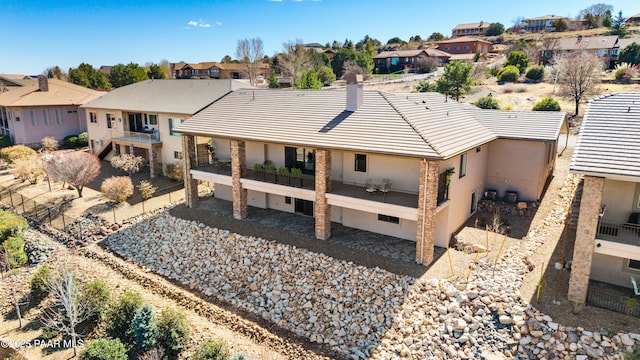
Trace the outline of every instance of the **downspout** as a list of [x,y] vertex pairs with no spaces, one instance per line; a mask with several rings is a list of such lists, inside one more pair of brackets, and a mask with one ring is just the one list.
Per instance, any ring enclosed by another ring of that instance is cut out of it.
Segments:
[[425,164],[425,174],[424,178],[423,191],[424,191],[422,208],[423,214],[422,213],[421,232],[422,240],[420,243],[420,258],[424,257],[423,256],[424,248],[424,233],[425,223],[426,199],[428,179],[429,164],[428,164],[426,159],[422,159]]

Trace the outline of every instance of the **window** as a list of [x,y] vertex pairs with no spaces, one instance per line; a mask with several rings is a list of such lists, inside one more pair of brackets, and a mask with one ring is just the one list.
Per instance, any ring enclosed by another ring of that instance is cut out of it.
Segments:
[[449,47],[445,47],[445,51],[449,51],[452,49]]
[[155,114],[149,114],[147,115],[146,115],[148,122],[149,125],[157,125],[157,115]]
[[14,115],[16,123],[17,122],[21,121],[20,120],[20,113],[18,112],[17,111]]
[[471,201],[470,214],[474,214],[476,212],[477,208],[477,193],[475,190],[471,195]]
[[378,214],[378,221],[382,221],[397,224],[399,224],[400,220],[398,217],[390,216],[388,215]]
[[182,160],[183,158],[183,152],[181,151],[174,151],[174,159],[178,160]]
[[219,75],[220,72],[219,69],[212,69],[211,72],[213,75]]
[[291,204],[292,202],[292,198],[289,196],[285,196],[285,204]]
[[393,65],[397,65],[399,60],[400,59],[396,57],[392,57],[391,60],[391,64]]
[[179,136],[181,135],[173,131],[174,128],[185,121],[181,118],[169,118],[169,132],[171,136]]
[[460,46],[456,46],[455,45],[454,50],[458,51],[456,50],[460,50]]
[[470,49],[469,48],[469,45],[465,45],[464,48],[466,50]]
[[[96,114],[95,112],[89,112],[89,115],[90,123],[97,123],[97,119]],[[69,111],[68,112],[69,114]]]
[[367,170],[367,162],[366,160],[367,158],[365,154],[355,154],[355,160],[354,171],[359,172],[366,172]]
[[629,259],[628,265],[627,267],[632,270],[640,271],[640,261],[631,259]]
[[60,111],[59,109],[55,109],[56,124],[61,124],[61,116]]
[[477,147],[476,149],[476,153],[482,152],[481,151],[481,147]]
[[467,154],[466,153],[462,153],[460,159],[460,165],[459,178],[463,178],[466,174],[467,156]]
[[113,123],[115,120],[115,114],[111,113],[106,113],[106,120],[108,130],[113,128]]
[[44,125],[48,125],[49,121],[48,120],[48,110],[42,110],[43,115],[43,119]]
[[72,113],[77,113],[77,110],[67,110],[67,113],[71,114]]
[[35,114],[34,110],[30,110],[30,118],[32,126],[36,126],[36,123]]

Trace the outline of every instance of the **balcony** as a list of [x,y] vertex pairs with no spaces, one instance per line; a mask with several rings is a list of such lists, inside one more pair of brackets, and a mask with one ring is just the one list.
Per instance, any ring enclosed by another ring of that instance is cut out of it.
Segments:
[[619,224],[615,224],[604,222],[600,222],[598,226],[595,243],[595,247],[594,252],[601,254],[640,261],[640,225],[629,223]]
[[152,145],[161,144],[159,131],[145,132],[124,131],[122,136],[112,138],[117,142],[126,142],[130,143],[134,142],[136,143]]

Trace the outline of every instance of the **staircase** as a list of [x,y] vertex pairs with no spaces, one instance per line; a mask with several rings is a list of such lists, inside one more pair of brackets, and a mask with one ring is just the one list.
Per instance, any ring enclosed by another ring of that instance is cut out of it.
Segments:
[[101,160],[102,160],[111,152],[113,148],[113,144],[112,141],[108,141],[106,145],[102,148],[98,154],[98,158]]
[[584,180],[581,180],[576,189],[572,203],[571,208],[571,212],[568,225],[570,230],[576,230],[578,221],[580,204],[581,199],[583,191]]

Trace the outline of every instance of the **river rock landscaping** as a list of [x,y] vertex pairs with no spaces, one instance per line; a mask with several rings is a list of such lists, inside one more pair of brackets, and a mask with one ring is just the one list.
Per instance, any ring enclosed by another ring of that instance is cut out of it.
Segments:
[[298,248],[255,237],[248,237],[163,214],[113,233],[105,244],[116,253],[153,271],[260,316],[313,342],[325,344],[348,358],[485,358],[491,356],[502,358],[550,358],[573,359],[601,358],[622,359],[625,352],[631,352],[640,342],[640,334],[597,332],[561,325],[523,300],[518,291],[525,275],[530,271],[527,260],[545,240],[553,229],[562,226],[578,179],[571,175],[564,183],[560,198],[555,201],[553,211],[516,246],[503,253],[497,262],[487,259],[471,265],[473,269],[468,281],[456,283],[435,279],[417,279],[392,274],[377,268],[371,269]]

